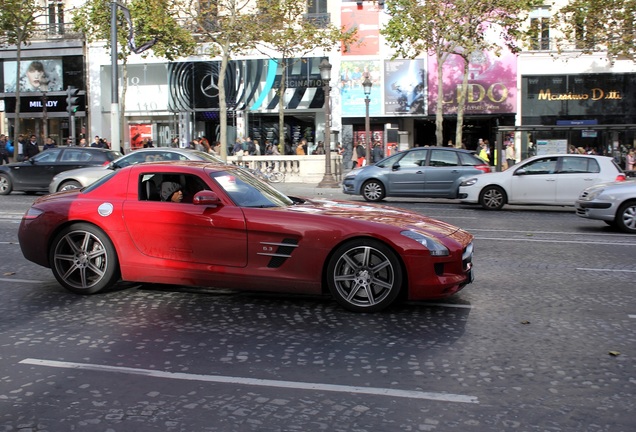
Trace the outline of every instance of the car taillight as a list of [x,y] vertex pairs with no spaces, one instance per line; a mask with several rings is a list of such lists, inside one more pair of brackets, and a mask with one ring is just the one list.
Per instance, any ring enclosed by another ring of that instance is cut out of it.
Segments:
[[479,164],[481,165],[476,165],[473,167],[485,173],[490,173],[491,171],[491,167],[487,164]]
[[621,182],[626,181],[626,175],[623,173],[619,173],[621,174],[618,174],[615,180],[615,182]]

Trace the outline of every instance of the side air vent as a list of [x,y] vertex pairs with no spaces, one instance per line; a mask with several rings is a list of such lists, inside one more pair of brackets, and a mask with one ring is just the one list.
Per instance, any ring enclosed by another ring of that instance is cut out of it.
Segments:
[[263,249],[268,251],[266,252],[259,252],[258,255],[270,256],[271,260],[268,264],[268,268],[279,268],[287,259],[291,257],[292,252],[298,247],[298,242],[294,239],[284,239],[280,242],[261,242]]

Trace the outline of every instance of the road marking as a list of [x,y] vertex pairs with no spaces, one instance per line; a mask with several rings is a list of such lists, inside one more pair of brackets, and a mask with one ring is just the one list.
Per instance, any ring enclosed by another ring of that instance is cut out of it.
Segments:
[[42,284],[46,281],[32,280],[16,279],[12,278],[0,278],[0,281],[3,282],[14,282],[25,283]]
[[629,318],[636,319],[636,315],[628,315]]
[[46,360],[28,358],[20,361],[20,364],[28,364],[38,366],[96,371],[97,372],[110,372],[146,376],[156,378],[163,378],[229,384],[307,390],[362,394],[415,399],[424,399],[448,402],[469,403],[479,403],[477,397],[464,395],[403,390],[385,388],[363,387],[315,383],[285,381],[213,375],[203,375],[160,371],[144,369],[69,362]]
[[472,309],[472,305],[462,304],[458,304],[436,303],[425,302],[421,303],[417,303],[422,305],[431,306],[445,307],[454,308],[461,308]]
[[528,235],[542,234],[561,235],[573,235],[596,236],[600,236],[621,237],[623,238],[631,236],[627,234],[613,233],[595,233],[567,232],[539,231],[517,230],[490,229],[484,228],[461,228],[469,232],[474,231],[499,232],[504,233],[520,233]]
[[528,242],[557,243],[579,244],[594,245],[601,245],[624,246],[636,246],[636,243],[629,243],[607,242],[578,241],[566,240],[546,240],[542,239],[518,238],[506,238],[484,237],[476,236],[475,238],[479,240],[507,241],[521,242],[519,241]]
[[591,268],[576,268],[576,270],[586,271],[590,271],[609,272],[621,272],[636,273],[636,270],[607,269]]

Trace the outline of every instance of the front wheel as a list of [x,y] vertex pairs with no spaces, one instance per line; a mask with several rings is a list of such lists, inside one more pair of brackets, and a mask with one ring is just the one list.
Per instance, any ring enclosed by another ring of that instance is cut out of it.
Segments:
[[505,192],[499,187],[495,186],[486,186],[480,195],[479,201],[481,205],[484,209],[491,210],[500,210],[504,205],[506,200],[505,196]]
[[7,195],[11,193],[12,189],[12,182],[9,176],[5,174],[0,174],[0,195]]
[[80,183],[74,180],[70,180],[62,183],[58,189],[58,191],[64,191],[81,188],[82,186]]
[[362,189],[362,194],[363,198],[367,201],[375,202],[380,201],[385,198],[385,190],[384,186],[380,181],[376,180],[370,180],[363,184]]
[[106,234],[100,229],[89,224],[77,223],[63,229],[53,241],[50,258],[51,268],[55,277],[62,286],[71,291],[78,294],[93,294],[113,285],[119,278],[119,271],[118,258],[114,246]]
[[617,212],[616,217],[616,224],[621,231],[632,234],[636,234],[636,201],[631,201],[625,203],[621,205]]
[[327,269],[328,286],[331,293],[337,302],[346,309],[356,312],[375,312],[384,309],[393,303],[398,296],[402,288],[402,268],[395,252],[381,242],[370,239],[360,239],[345,243],[334,252]]

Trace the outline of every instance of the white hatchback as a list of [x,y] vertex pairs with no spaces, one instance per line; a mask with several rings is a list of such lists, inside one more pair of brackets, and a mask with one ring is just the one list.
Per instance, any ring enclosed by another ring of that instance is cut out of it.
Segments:
[[538,155],[527,159],[502,172],[487,174],[466,178],[460,184],[458,197],[464,203],[478,203],[484,208],[490,210],[499,210],[506,204],[573,206],[582,191],[588,187],[601,183],[625,180],[625,175],[612,158],[603,156],[575,154]]

